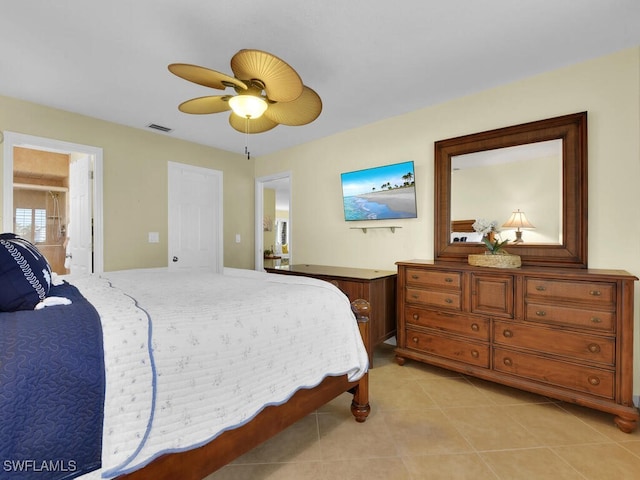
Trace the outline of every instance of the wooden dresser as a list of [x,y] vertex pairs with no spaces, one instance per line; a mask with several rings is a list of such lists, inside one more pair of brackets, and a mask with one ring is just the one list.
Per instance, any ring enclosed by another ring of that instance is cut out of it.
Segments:
[[274,273],[305,276],[321,279],[332,283],[345,293],[350,300],[363,299],[369,302],[371,307],[369,334],[369,339],[365,341],[365,346],[369,355],[369,363],[373,367],[373,350],[375,346],[396,335],[396,272],[381,270],[301,264],[265,268],[266,272]]
[[633,358],[633,293],[635,277],[624,271],[563,268],[525,267],[518,269],[501,269],[415,260],[398,263],[398,323],[396,359],[401,366],[409,358],[557,399],[615,414],[615,422],[622,431],[629,433],[636,429],[639,413],[632,400]]

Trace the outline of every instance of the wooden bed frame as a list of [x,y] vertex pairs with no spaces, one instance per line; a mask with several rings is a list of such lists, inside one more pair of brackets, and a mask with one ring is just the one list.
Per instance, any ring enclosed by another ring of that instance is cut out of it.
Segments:
[[475,222],[474,218],[470,220],[451,220],[451,232],[475,232],[472,226]]
[[[353,396],[351,411],[357,422],[364,422],[369,415],[370,409],[368,394],[368,372],[362,377],[358,382],[349,382],[346,375],[338,377],[328,377],[313,389],[301,389],[284,404],[265,408],[250,422],[238,428],[224,432],[210,442],[198,448],[182,452],[163,455],[141,469],[119,477],[118,480],[146,480],[151,478],[155,480],[200,480],[267,440],[348,390]],[[364,343],[368,346],[370,304],[364,300],[355,300],[352,305]]]
[[[466,220],[455,220],[451,221],[451,232],[474,232],[473,225],[476,220],[474,219],[470,219]],[[488,236],[489,241],[494,242],[494,232],[490,232],[487,236]]]

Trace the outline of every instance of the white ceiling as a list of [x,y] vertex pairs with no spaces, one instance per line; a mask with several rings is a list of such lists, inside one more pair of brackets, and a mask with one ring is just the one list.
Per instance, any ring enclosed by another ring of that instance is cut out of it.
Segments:
[[640,0],[367,0],[237,0],[224,2],[209,0],[58,0],[4,1],[0,13],[0,94],[143,129],[151,122],[174,129],[171,136],[239,153],[244,152],[245,136],[228,126],[228,113],[201,116],[182,114],[176,105],[192,97],[222,93],[181,80],[167,71],[168,63],[193,63],[232,75],[228,61],[239,49],[252,48],[268,51],[288,62],[323,99],[323,112],[313,124],[297,127],[280,126],[249,138],[252,158],[458,97],[640,44]]

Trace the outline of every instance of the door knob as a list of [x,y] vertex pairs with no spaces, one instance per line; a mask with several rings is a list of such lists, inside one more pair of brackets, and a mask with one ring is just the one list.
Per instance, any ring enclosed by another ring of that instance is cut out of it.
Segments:
[[177,256],[173,256],[172,260],[174,263],[178,261],[178,257]]

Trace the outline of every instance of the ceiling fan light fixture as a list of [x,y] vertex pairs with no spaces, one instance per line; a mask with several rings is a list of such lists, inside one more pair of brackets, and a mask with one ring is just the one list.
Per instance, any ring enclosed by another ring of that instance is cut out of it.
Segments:
[[238,95],[212,95],[189,99],[178,106],[179,111],[190,114],[207,114],[218,113],[233,110],[229,117],[229,123],[236,131],[246,134],[245,152],[249,160],[248,139],[250,134],[266,132],[281,124],[291,126],[305,125],[315,120],[322,112],[322,101],[316,92],[304,85],[298,73],[288,64],[270,53],[258,50],[244,49],[236,53],[231,60],[232,77],[217,71],[195,65],[178,63],[169,65],[169,71],[181,78],[200,85],[221,90],[232,87]]
[[267,110],[267,102],[261,97],[248,94],[242,94],[231,97],[229,100],[229,105],[235,114],[243,118],[256,119],[262,116],[262,114]]

